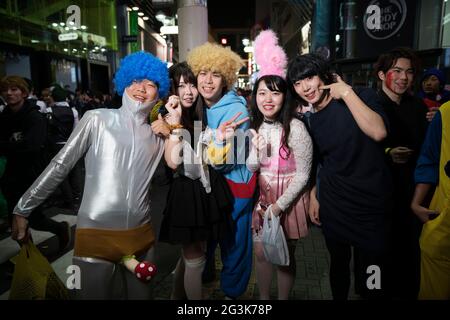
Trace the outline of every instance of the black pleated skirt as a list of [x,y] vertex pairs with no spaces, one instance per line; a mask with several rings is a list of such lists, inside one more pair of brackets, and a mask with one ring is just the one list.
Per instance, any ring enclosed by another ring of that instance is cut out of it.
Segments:
[[232,216],[234,198],[225,179],[221,174],[216,172],[213,168],[209,167],[211,190],[211,194],[206,192],[200,180],[193,180],[182,175],[177,176],[173,181],[169,191],[161,225],[159,240],[165,242],[176,244],[186,244],[199,241],[218,240],[222,239],[230,232],[233,227]]

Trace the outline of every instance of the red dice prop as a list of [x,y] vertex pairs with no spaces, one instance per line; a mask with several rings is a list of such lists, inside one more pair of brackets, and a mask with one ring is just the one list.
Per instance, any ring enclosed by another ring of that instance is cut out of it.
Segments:
[[134,272],[137,278],[141,281],[145,283],[149,282],[156,274],[157,270],[155,264],[152,263],[147,261],[142,261],[137,264],[135,268]]

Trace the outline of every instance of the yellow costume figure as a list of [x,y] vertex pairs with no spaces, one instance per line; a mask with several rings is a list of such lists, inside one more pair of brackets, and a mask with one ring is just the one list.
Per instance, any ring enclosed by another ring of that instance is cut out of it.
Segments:
[[[439,110],[442,125],[439,164],[439,178],[433,198],[430,205],[430,209],[440,214],[434,219],[430,219],[424,225],[420,239],[421,257],[421,282],[419,295],[419,299],[450,299],[450,180],[449,176],[450,144],[450,102],[443,105]],[[427,142],[425,142],[422,153],[425,151]],[[427,134],[427,141],[429,137],[433,134]],[[437,123],[440,119],[434,119]],[[419,159],[418,167],[421,165]],[[445,168],[447,165],[447,173]]]

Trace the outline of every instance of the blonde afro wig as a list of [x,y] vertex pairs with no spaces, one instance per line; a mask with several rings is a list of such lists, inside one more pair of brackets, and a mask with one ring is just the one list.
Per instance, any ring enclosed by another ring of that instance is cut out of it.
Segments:
[[198,75],[200,71],[208,71],[217,72],[221,74],[225,81],[228,89],[230,89],[237,80],[237,73],[244,64],[240,56],[228,48],[223,47],[220,45],[208,42],[191,50],[187,58],[187,62],[196,76]]

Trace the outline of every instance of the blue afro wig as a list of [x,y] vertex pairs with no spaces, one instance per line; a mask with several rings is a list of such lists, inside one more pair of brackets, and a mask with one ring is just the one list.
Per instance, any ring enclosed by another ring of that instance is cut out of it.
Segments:
[[147,79],[154,82],[158,85],[158,90],[159,98],[163,98],[168,94],[169,86],[169,78],[167,65],[159,59],[149,53],[142,51],[140,51],[135,53],[128,55],[121,60],[119,68],[115,76],[114,81],[118,94],[123,95],[125,88],[129,86],[134,80],[140,80]]

